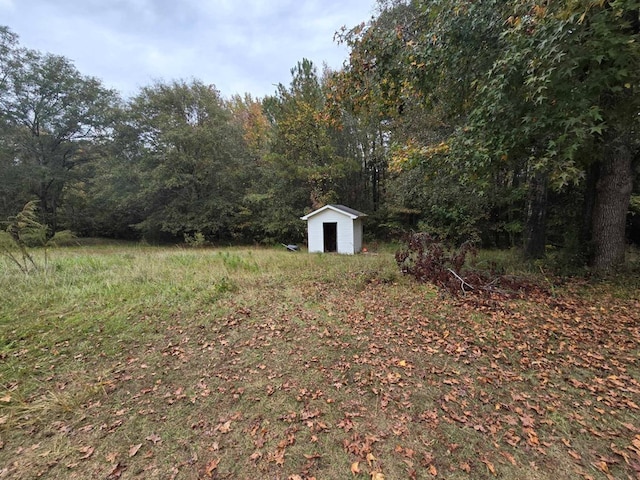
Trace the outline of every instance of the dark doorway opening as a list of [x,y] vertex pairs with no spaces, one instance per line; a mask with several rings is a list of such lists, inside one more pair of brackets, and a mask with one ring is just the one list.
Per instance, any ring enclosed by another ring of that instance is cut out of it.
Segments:
[[337,222],[332,223],[323,223],[324,250],[324,252],[337,252]]

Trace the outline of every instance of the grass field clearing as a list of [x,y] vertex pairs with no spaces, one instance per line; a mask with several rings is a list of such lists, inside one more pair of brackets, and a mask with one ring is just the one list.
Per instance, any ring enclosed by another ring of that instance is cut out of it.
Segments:
[[0,478],[30,479],[147,478],[401,479],[406,478],[637,479],[640,471],[640,297],[636,284],[567,282],[546,295],[512,299],[462,297],[456,300],[400,275],[390,252],[351,256],[317,255],[262,248],[191,249],[141,246],[99,246],[52,249],[46,270],[27,275],[0,262]]

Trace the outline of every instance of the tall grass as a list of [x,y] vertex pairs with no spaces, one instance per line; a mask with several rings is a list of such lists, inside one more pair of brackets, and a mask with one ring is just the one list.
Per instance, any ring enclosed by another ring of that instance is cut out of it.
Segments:
[[50,251],[47,269],[26,275],[7,263],[0,263],[0,289],[3,293],[0,305],[0,355],[4,355],[8,363],[28,376],[34,371],[21,365],[31,364],[16,354],[23,345],[31,357],[47,356],[51,351],[64,349],[65,342],[72,343],[75,354],[88,353],[98,348],[110,354],[122,347],[122,343],[153,334],[157,321],[169,321],[176,311],[186,316],[222,307],[219,301],[241,295],[244,303],[258,301],[258,293],[269,287],[277,298],[291,283],[315,279],[320,268],[322,281],[338,283],[353,282],[357,279],[367,280],[379,276],[395,279],[395,267],[388,257],[361,256],[311,255],[268,249],[250,249],[244,248],[186,250],[174,247],[108,246],[55,249]]

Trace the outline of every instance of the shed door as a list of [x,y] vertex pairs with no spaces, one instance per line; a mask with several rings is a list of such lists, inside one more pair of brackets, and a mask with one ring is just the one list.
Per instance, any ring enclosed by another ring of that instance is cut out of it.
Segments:
[[323,225],[324,251],[325,252],[337,252],[337,222],[324,222]]

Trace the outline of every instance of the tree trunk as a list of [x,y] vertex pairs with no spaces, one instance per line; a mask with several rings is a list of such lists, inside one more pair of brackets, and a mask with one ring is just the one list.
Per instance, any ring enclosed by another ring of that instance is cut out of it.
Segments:
[[595,271],[606,272],[624,262],[626,246],[625,235],[626,217],[630,201],[633,186],[632,169],[632,153],[628,144],[623,137],[617,137],[606,146],[600,170],[600,175],[596,185],[596,193],[592,221],[592,233],[593,255],[591,265]]
[[529,195],[527,206],[527,212],[525,228],[525,237],[524,254],[526,259],[536,259],[541,258],[545,255],[546,235],[547,201],[548,182],[547,173],[543,171],[537,171],[530,180]]

